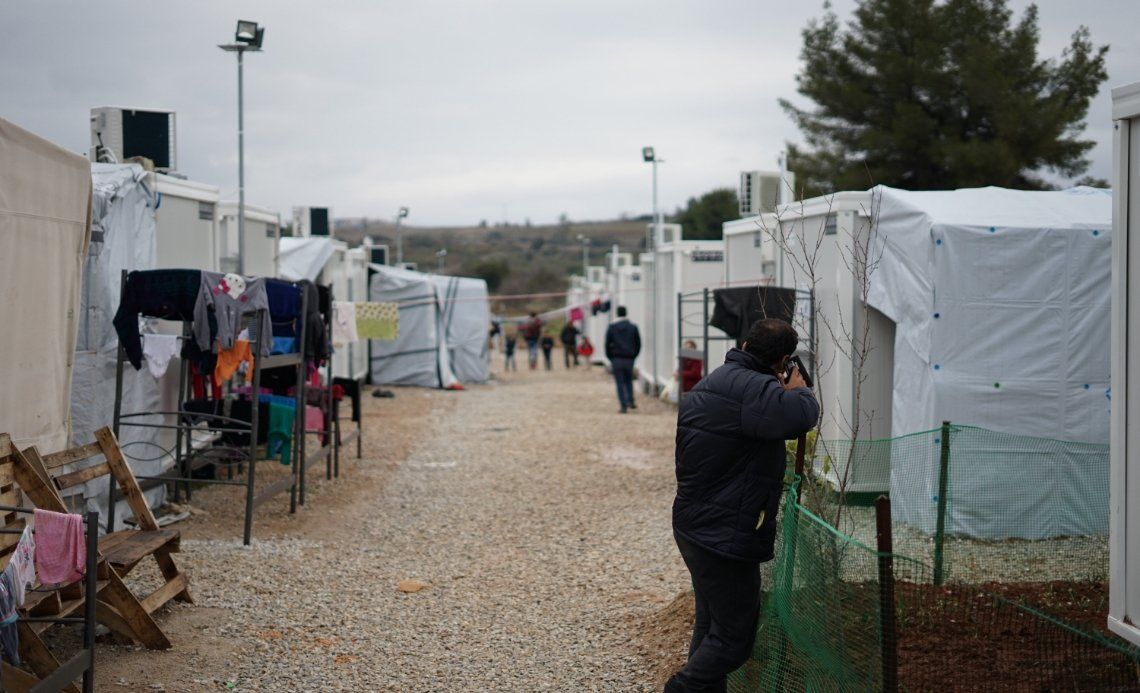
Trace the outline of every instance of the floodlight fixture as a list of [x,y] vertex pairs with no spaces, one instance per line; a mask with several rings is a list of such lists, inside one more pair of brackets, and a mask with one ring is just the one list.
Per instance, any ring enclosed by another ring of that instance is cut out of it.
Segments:
[[655,155],[654,147],[650,146],[642,147],[642,154],[644,162],[652,162],[656,160]]
[[238,20],[235,35],[235,41],[240,43],[251,44],[257,39],[259,29],[257,22],[246,20]]
[[398,216],[401,218],[407,217],[409,213],[409,209],[406,207],[400,207],[399,209]]

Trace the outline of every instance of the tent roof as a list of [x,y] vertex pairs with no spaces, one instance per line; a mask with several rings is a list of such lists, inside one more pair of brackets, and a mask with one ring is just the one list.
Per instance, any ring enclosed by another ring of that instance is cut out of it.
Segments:
[[882,193],[902,204],[924,212],[934,224],[950,226],[1013,228],[1073,228],[1099,225],[1108,228],[1111,224],[1111,191],[1083,186],[1057,191],[1029,191],[990,187],[940,191],[908,191],[883,186]]
[[336,250],[333,239],[322,237],[307,237],[303,238],[285,237],[280,239],[278,262],[278,273],[281,278],[291,281],[309,280],[314,282]]

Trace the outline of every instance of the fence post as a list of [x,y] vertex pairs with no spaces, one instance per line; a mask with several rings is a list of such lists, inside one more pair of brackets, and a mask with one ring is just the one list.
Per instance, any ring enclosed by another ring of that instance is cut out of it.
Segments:
[[804,475],[805,453],[806,449],[807,433],[800,435],[797,440],[797,444],[795,456],[795,476],[800,479],[800,483],[796,487],[796,502],[799,503],[801,498],[801,492]]
[[882,689],[888,693],[893,693],[898,690],[897,669],[897,641],[893,563],[893,548],[890,500],[886,495],[880,495],[875,503],[876,516],[880,602]]
[[941,446],[939,476],[934,554],[933,579],[935,585],[942,585],[944,580],[943,568],[944,554],[945,520],[947,506],[948,486],[948,473],[950,461],[950,433],[951,425],[949,421],[943,421],[941,429]]

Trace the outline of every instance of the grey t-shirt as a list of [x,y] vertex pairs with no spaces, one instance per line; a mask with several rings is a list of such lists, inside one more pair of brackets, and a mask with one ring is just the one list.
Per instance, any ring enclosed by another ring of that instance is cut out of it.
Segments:
[[252,341],[258,333],[262,335],[262,356],[269,356],[272,344],[272,326],[264,278],[247,278],[233,273],[225,274],[202,271],[199,294],[195,304],[193,330],[199,348],[208,351],[213,351],[208,320],[208,308],[213,307],[217,324],[217,338],[220,348],[231,349],[241,329],[242,316],[264,308],[262,320],[251,326],[250,335]]

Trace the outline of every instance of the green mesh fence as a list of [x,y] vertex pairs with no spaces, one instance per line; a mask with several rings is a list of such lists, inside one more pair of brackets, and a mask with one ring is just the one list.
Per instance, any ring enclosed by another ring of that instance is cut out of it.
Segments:
[[[881,690],[884,686],[883,650],[897,651],[897,678],[902,690],[1140,690],[1140,652],[1106,632],[1107,570],[1108,446],[1009,435],[974,427],[949,426],[895,439],[863,442],[809,441],[809,470],[800,484],[801,502],[791,490],[785,499],[775,560],[764,566],[765,604],[753,658],[730,678],[730,690]],[[880,553],[875,550],[875,511],[863,501],[889,491],[892,507],[893,581],[880,581]],[[884,632],[881,595],[885,586],[894,587],[895,627]]]
[[[874,511],[865,501],[886,493],[892,500],[895,552],[924,561],[936,572],[937,581],[979,584],[987,582],[1106,581],[1108,572],[1109,446],[1006,434],[975,427],[954,425],[892,439],[868,441],[820,441],[813,449],[814,455],[803,487],[803,504],[838,529],[870,546],[874,543]],[[842,498],[836,489],[845,488]]]

